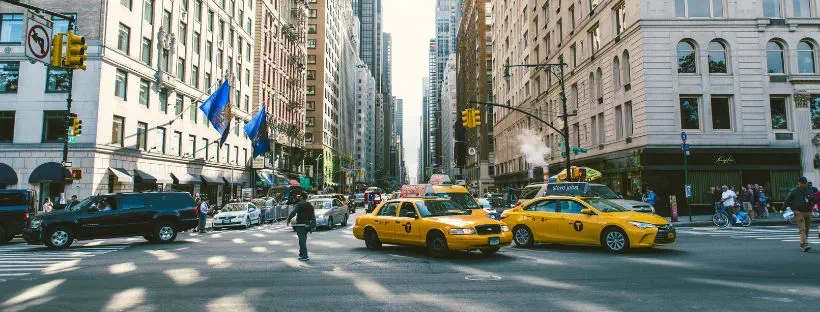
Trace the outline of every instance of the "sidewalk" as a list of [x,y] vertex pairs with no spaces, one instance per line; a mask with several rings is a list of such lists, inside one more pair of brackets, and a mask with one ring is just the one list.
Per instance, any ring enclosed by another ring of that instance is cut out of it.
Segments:
[[[692,216],[692,221],[690,222],[689,216],[679,216],[678,222],[672,222],[669,217],[664,217],[668,222],[669,220],[675,227],[695,227],[714,226],[712,219],[713,215],[696,215]],[[752,226],[766,226],[789,225],[780,213],[770,213],[768,218],[757,218],[752,222]],[[812,223],[820,223],[820,219],[814,218]]]

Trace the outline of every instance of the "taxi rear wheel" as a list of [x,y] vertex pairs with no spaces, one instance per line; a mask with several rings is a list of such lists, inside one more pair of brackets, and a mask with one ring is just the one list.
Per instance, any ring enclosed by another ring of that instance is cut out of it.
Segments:
[[365,231],[365,243],[367,248],[371,250],[377,250],[381,248],[382,244],[378,237],[378,235],[375,230],[371,228],[367,228]]
[[620,229],[616,228],[610,228],[605,231],[602,238],[602,242],[605,247],[611,252],[616,253],[620,253],[624,252],[629,249],[629,242],[628,238],[624,232]]
[[449,250],[447,244],[446,238],[442,234],[437,232],[434,232],[428,235],[427,243],[428,251],[432,256],[440,258],[449,255]]
[[528,227],[521,225],[514,227],[514,239],[517,247],[524,248],[530,248],[534,245],[534,241],[532,233]]

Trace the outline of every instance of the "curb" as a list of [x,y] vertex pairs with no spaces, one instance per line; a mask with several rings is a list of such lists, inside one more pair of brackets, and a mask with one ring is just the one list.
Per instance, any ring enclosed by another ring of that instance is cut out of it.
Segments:
[[[678,227],[716,227],[711,221],[695,221],[691,222],[670,222],[673,226]],[[771,226],[792,225],[783,220],[765,220],[761,221],[752,221],[751,227],[758,226]],[[820,220],[813,220],[811,224],[820,224]]]

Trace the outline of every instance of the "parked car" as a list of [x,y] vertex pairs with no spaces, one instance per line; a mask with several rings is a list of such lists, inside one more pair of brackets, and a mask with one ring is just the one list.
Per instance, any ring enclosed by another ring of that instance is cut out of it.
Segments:
[[274,216],[274,206],[275,202],[271,199],[263,198],[257,198],[250,201],[259,209],[260,223],[272,223]]
[[327,194],[313,195],[309,196],[309,200],[312,199],[323,199],[332,198],[337,199],[340,201],[341,205],[348,207],[350,213],[355,213],[355,208],[348,200],[345,195],[336,193],[338,194]]
[[324,227],[331,230],[336,224],[340,224],[342,226],[347,226],[347,222],[349,215],[349,209],[339,200],[335,198],[315,198],[307,201],[315,208],[316,227]]
[[241,202],[239,203],[229,203],[216,215],[214,217],[212,221],[212,228],[215,230],[220,230],[229,227],[237,227],[248,228],[254,225],[261,225],[260,209],[252,203],[248,202]]
[[195,206],[193,197],[187,192],[152,192],[150,193],[121,193],[93,196],[87,198],[63,212],[54,212],[33,217],[22,233],[24,238],[29,244],[44,243],[48,248],[61,249],[67,248],[76,240],[117,237],[142,236],[152,243],[168,243],[174,241],[178,232],[195,228],[198,224],[198,211]]
[[[598,197],[602,199],[606,199],[622,207],[627,210],[632,211],[650,213],[655,213],[655,208],[649,204],[644,202],[624,199],[605,185],[601,184],[589,184],[589,196]],[[547,189],[548,183],[530,184],[522,190],[520,198],[516,206],[520,205],[532,199],[547,196]]]
[[9,241],[15,236],[21,234],[29,220],[32,217],[37,213],[36,205],[37,201],[36,191],[30,190],[11,189],[7,190],[0,190],[0,245]]

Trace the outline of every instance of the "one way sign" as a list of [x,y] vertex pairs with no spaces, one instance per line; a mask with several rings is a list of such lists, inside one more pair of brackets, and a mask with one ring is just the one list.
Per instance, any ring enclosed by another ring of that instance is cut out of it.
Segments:
[[26,37],[25,48],[25,53],[28,58],[34,61],[38,61],[48,65],[50,62],[50,58],[52,34],[52,23],[49,19],[28,10],[27,17]]

